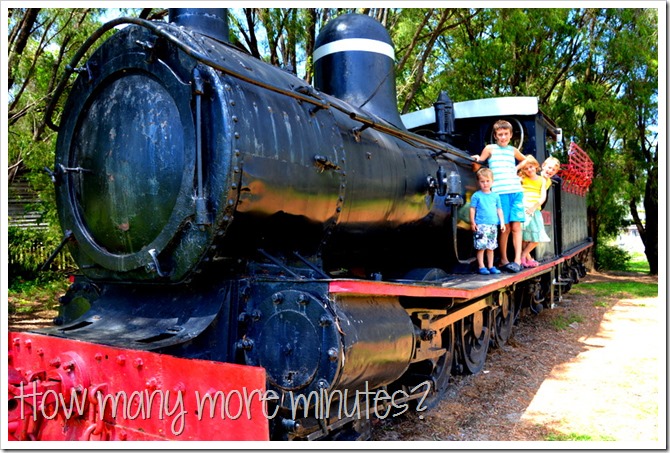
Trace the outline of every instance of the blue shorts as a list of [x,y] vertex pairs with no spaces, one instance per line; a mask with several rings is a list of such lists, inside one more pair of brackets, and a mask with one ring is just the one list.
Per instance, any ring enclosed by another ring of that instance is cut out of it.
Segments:
[[518,193],[501,194],[499,195],[501,200],[503,215],[505,223],[508,224],[511,222],[525,222],[525,216],[523,198],[523,192],[516,192]]

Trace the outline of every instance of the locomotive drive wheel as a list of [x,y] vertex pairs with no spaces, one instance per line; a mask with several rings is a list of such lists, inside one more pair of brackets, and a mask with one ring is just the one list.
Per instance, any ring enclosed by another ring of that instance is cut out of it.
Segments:
[[492,317],[491,309],[486,308],[466,317],[462,320],[458,322],[456,328],[459,341],[459,352],[460,360],[465,367],[464,371],[475,374],[482,370],[485,362],[491,337]]
[[513,328],[518,312],[515,298],[510,296],[509,292],[503,292],[498,295],[499,301],[499,305],[495,310],[495,326],[493,338],[494,344],[497,347],[503,347],[507,342],[511,336]]
[[453,324],[446,327],[442,333],[442,346],[447,352],[434,361],[433,366],[433,370],[430,376],[434,386],[433,393],[423,402],[429,410],[437,405],[448,388],[454,358],[455,340],[455,330]]

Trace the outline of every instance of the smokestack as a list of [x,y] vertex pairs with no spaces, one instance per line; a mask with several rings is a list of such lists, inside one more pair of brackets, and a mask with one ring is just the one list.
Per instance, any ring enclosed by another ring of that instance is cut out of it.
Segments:
[[196,32],[207,36],[222,42],[229,42],[229,31],[227,15],[227,8],[169,8],[169,22],[181,26],[191,29]]
[[338,17],[327,24],[317,38],[313,55],[315,71],[314,85],[318,90],[336,97],[385,120],[399,129],[405,129],[397,109],[395,77],[395,57],[393,44],[387,31],[379,22],[370,16],[357,14],[347,14]]

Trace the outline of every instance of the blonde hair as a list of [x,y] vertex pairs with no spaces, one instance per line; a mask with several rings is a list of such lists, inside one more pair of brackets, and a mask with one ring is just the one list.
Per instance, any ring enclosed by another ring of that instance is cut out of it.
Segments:
[[523,168],[519,169],[517,172],[517,176],[522,176],[524,168],[528,165],[535,165],[537,169],[541,169],[539,163],[535,157],[529,154],[528,153],[525,157],[526,161]]
[[559,169],[561,165],[561,164],[560,160],[558,158],[551,156],[550,156],[543,162],[542,167],[549,163],[554,163],[556,164]]
[[494,180],[493,173],[489,168],[484,167],[482,168],[481,168],[476,172],[477,180],[479,180],[480,176],[488,177],[492,180]]

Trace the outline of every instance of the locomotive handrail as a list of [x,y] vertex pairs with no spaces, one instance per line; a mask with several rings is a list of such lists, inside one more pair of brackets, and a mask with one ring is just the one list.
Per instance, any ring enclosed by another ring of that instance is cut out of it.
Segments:
[[65,67],[65,72],[59,84],[54,91],[50,102],[47,106],[45,113],[45,124],[53,130],[58,132],[60,127],[53,124],[52,119],[53,111],[58,101],[64,90],[69,78],[75,70],[76,66],[84,55],[94,43],[105,33],[116,26],[128,23],[134,23],[137,21],[147,22],[143,20],[123,17],[108,22],[100,27],[85,41],[77,52]]
[[[375,121],[369,117],[362,115],[343,105],[326,101],[318,96],[319,92],[311,88],[307,90],[303,87],[299,87],[294,90],[288,90],[253,79],[223,66],[194,49],[177,37],[167,31],[165,25],[158,25],[153,22],[142,19],[129,17],[121,17],[107,22],[95,31],[85,42],[66,67],[64,76],[54,92],[53,97],[45,112],[45,124],[57,133],[60,129],[51,120],[55,106],[63,92],[69,78],[75,70],[76,65],[93,44],[106,32],[119,25],[132,24],[146,28],[156,35],[165,38],[185,53],[199,62],[248,83],[313,105],[323,109],[334,108],[366,126],[404,140],[408,140],[438,149],[441,152],[433,154],[434,159],[442,153],[448,153],[470,161],[475,161],[471,156],[447,144],[440,143]],[[302,94],[303,90],[310,95]]]

